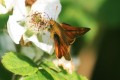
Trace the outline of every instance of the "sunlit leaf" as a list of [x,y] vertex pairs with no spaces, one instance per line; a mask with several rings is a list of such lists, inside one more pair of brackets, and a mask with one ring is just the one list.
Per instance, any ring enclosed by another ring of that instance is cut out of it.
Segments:
[[3,58],[2,61],[3,64],[5,68],[12,72],[16,74],[23,75],[29,75],[33,74],[38,71],[38,69],[36,65],[31,61],[33,60],[31,60],[27,57],[22,55],[11,52],[7,52],[9,53],[5,53],[7,54],[1,58]]
[[[46,61],[46,60],[43,63],[42,62],[40,66],[42,66],[43,69],[45,69],[54,78],[54,80],[87,80],[87,78],[83,76],[81,76],[75,72],[73,72],[72,74],[69,73],[62,68],[60,67],[58,68],[60,71],[58,72],[55,70],[55,66],[52,66],[53,65],[53,63],[49,61]],[[51,64],[52,64],[52,65]],[[52,68],[53,67],[53,68]],[[57,68],[56,68],[57,69]],[[60,69],[61,68],[61,69]]]
[[75,71],[71,73],[73,74],[71,74],[69,73],[62,68],[61,67],[62,71],[57,74],[60,75],[66,79],[67,80],[88,80],[86,77],[82,76],[76,72]]
[[42,62],[50,68],[54,70],[59,72],[60,70],[61,72],[60,68],[56,67],[54,63],[50,61],[46,60],[45,60]]
[[47,76],[48,74],[46,71],[42,70],[41,70],[36,73],[35,74],[24,77],[23,80],[52,80],[48,75],[47,78],[44,74],[44,72]]
[[48,67],[46,64],[42,63],[41,65],[43,69],[45,69],[54,79],[55,80],[67,80],[65,78],[58,74],[59,73],[55,71]]

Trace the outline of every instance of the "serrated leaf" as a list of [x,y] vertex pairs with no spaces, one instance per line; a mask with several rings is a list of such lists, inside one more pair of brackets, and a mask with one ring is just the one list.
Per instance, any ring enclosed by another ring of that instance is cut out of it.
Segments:
[[61,70],[61,69],[55,66],[55,64],[50,61],[46,60],[45,60],[42,62],[50,68],[58,72],[62,71]]
[[[45,69],[54,79],[55,80],[87,80],[87,78],[83,76],[81,76],[75,72],[74,72],[71,74],[66,71],[65,70],[61,68],[60,70],[62,71],[59,72],[55,71],[55,70],[50,68],[47,64],[42,63],[41,65],[43,69]],[[47,63],[49,64],[49,60]]]
[[36,65],[32,62],[32,60],[27,57],[20,54],[18,54],[11,52],[7,52],[9,53],[5,53],[7,54],[1,58],[4,58],[2,59],[2,63],[6,69],[7,69],[12,72],[16,74],[23,75],[24,76],[25,75],[29,75],[33,74],[38,71],[38,69]]
[[[23,78],[23,80],[53,80],[53,79],[51,79],[51,77],[48,76],[47,77],[45,75],[48,75],[48,73],[45,70],[41,70],[36,73],[32,75],[30,75]],[[44,74],[46,74],[44,75]]]
[[50,67],[45,64],[43,62],[41,65],[43,69],[45,69],[54,79],[55,80],[66,80],[66,79],[57,73],[60,73],[53,70],[54,69],[48,68]]
[[79,75],[74,72],[72,74],[60,72],[61,73],[57,73],[66,79],[67,80],[81,80]]
[[68,72],[61,68],[63,70],[57,74],[60,75],[66,79],[67,80],[89,80],[85,77],[80,75],[76,72],[72,72],[72,74],[68,73]]

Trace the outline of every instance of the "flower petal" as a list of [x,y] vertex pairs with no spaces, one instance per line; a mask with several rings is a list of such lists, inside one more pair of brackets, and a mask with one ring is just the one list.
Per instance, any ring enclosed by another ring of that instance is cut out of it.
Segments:
[[6,9],[8,10],[8,11],[12,9],[14,4],[15,0],[4,0],[5,2]]
[[27,10],[25,4],[25,0],[15,0],[14,9],[13,10],[13,14],[16,18],[17,21],[20,20],[24,19],[27,14]]
[[54,48],[53,44],[48,44],[38,41],[38,39],[36,35],[31,36],[33,37],[28,38],[30,42],[31,40],[36,46],[40,48],[46,52],[50,54],[52,54],[54,50]]
[[9,34],[13,41],[17,44],[19,44],[19,42],[22,36],[25,31],[24,27],[21,26],[17,23],[16,18],[16,17],[12,15],[12,16],[9,17],[7,24],[7,29]]
[[7,9],[1,4],[0,5],[0,14],[4,14],[7,13]]
[[[43,50],[42,50],[38,48],[34,48],[37,50],[33,50],[35,49],[31,46],[27,47],[21,47],[21,53],[22,53],[27,56],[31,59],[35,59],[33,60],[35,61],[39,60],[42,55],[44,54]],[[29,54],[28,55],[28,53],[29,53]]]
[[42,42],[48,44],[52,45],[54,43],[53,40],[52,38],[51,40],[50,32],[46,31],[48,30],[43,30],[42,33],[41,37],[42,35]]
[[[55,19],[56,20],[61,10],[61,5],[59,0],[38,0],[32,6],[31,10],[34,12],[38,11],[39,12],[43,13],[43,16],[45,16],[46,15],[46,18],[52,18],[52,19]],[[46,15],[47,14],[47,15]]]
[[60,66],[64,66],[62,67],[70,73],[72,73],[74,68],[74,66],[72,62],[73,61],[67,61],[63,56],[60,60],[59,58],[58,65]]

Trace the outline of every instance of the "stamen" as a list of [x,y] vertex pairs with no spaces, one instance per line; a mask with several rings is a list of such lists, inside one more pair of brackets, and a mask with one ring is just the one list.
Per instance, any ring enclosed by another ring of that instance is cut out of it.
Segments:
[[47,27],[48,25],[49,27],[49,21],[46,17],[45,19],[45,15],[41,15],[43,14],[39,12],[34,12],[33,14],[28,16],[30,26],[29,27],[33,28],[33,30],[37,31],[46,29]]

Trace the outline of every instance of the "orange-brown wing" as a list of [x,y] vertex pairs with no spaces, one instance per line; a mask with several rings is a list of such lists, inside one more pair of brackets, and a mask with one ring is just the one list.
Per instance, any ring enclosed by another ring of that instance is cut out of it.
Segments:
[[54,38],[55,48],[55,52],[58,59],[59,57],[59,59],[63,57],[63,55],[66,60],[71,60],[70,53],[70,45],[66,44],[65,41],[56,34],[54,34]]
[[61,26],[63,29],[66,35],[66,39],[68,43],[68,44],[72,44],[75,40],[76,38],[82,35],[83,35],[90,30],[90,28],[86,28],[80,27],[82,28],[74,27],[73,27],[67,24],[63,23],[62,22]]
[[71,44],[75,41],[76,37],[78,37],[86,33],[89,29],[90,28],[76,28],[66,24],[63,24],[59,25],[58,23],[54,23],[54,27],[53,25],[52,27],[54,31],[54,37],[55,49],[56,55],[59,59],[64,56],[66,60],[71,60],[70,53],[70,44]]

